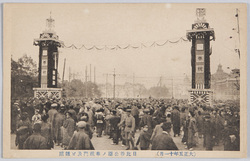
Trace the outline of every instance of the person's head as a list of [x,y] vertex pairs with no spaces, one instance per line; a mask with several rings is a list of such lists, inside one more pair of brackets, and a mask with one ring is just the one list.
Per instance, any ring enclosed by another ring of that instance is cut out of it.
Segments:
[[77,127],[80,129],[85,129],[87,125],[88,124],[84,121],[80,121],[77,123]]
[[204,116],[205,121],[209,121],[211,117],[208,113],[207,115]]
[[148,125],[144,125],[143,127],[143,131],[146,132],[148,131]]
[[131,109],[127,109],[126,111],[128,116],[132,115],[131,114]]
[[33,131],[37,133],[40,133],[41,131],[41,124],[39,123],[35,123],[33,127]]
[[58,106],[57,105],[56,103],[52,103],[51,106],[52,109],[54,109]]
[[162,131],[170,132],[171,130],[172,125],[171,124],[170,122],[164,122],[162,126],[160,127],[164,130]]
[[48,118],[49,118],[48,114],[44,114],[46,115],[42,115],[41,118],[43,122],[47,122]]
[[66,114],[66,118],[71,118],[72,117],[72,113],[68,112]]
[[85,115],[84,115],[80,117],[79,121],[83,121],[87,122],[88,121],[88,117]]
[[75,106],[71,105],[70,104],[69,109],[74,109],[74,107]]
[[219,113],[220,116],[224,116],[225,115],[225,111],[224,110],[220,110]]
[[66,109],[64,105],[62,104],[60,107],[59,111],[60,113],[64,113]]
[[184,107],[182,107],[181,110],[181,112],[185,112],[186,108]]
[[167,112],[166,115],[167,118],[170,118],[171,117],[171,113],[169,112]]
[[166,122],[166,116],[164,116],[160,118],[160,123],[162,123]]
[[147,108],[142,111],[146,114],[149,114],[150,113],[150,109],[148,108]]
[[203,111],[206,111],[207,109],[207,107],[206,106],[202,106]]
[[116,115],[117,111],[115,110],[113,110],[111,111],[112,115]]
[[193,111],[189,111],[189,115],[188,113],[189,117],[194,117],[195,115]]
[[39,109],[35,109],[35,114],[37,115],[39,113]]
[[27,112],[23,112],[21,116],[21,120],[23,121],[27,119],[28,117],[28,113]]
[[108,105],[110,104],[106,103],[105,102],[104,107],[108,108],[110,106]]
[[20,105],[18,104],[20,103],[16,102],[15,101],[14,106],[18,107]]

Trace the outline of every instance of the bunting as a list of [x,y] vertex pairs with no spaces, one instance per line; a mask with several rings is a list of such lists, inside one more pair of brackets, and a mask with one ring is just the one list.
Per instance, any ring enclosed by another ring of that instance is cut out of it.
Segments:
[[68,46],[64,44],[61,45],[65,48],[68,48],[80,50],[82,49],[89,50],[117,50],[134,49],[144,48],[157,47],[161,47],[167,45],[168,43],[173,44],[175,44],[181,42],[186,42],[189,40],[184,37],[178,38],[180,39],[173,41],[172,40],[160,41],[162,42],[156,41],[148,43],[147,43],[129,44],[124,46],[120,45],[90,45],[90,47],[88,47],[85,45],[84,44],[79,47],[75,46],[77,45],[72,44]]

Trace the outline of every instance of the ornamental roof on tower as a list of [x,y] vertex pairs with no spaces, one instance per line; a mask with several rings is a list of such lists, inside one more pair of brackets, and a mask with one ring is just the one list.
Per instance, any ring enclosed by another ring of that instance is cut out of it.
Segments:
[[46,19],[46,27],[45,31],[42,31],[44,32],[40,34],[40,38],[36,39],[34,39],[33,44],[37,46],[37,45],[41,45],[41,44],[54,42],[59,47],[63,47],[64,45],[63,41],[59,40],[59,36],[55,33],[54,29],[55,25],[55,21],[50,15],[50,18]]
[[208,35],[209,33],[210,41],[212,40],[215,40],[215,36],[214,29],[212,28],[210,28],[209,23],[208,24],[205,18],[206,13],[206,9],[204,8],[198,8],[197,7],[196,12],[197,19],[193,25],[192,23],[192,30],[187,30],[186,35],[187,38],[190,42],[192,39],[192,38],[198,35]]

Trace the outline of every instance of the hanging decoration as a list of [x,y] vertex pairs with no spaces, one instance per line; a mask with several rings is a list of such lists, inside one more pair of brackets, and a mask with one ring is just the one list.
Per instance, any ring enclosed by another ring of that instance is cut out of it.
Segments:
[[[138,45],[133,44],[129,44],[123,47],[124,46],[118,45],[92,45],[89,47],[88,47],[85,45],[84,44],[79,47],[73,44],[68,46],[64,44],[61,45],[65,48],[68,48],[80,50],[82,49],[89,50],[118,50],[123,49],[121,50],[128,49],[132,49],[147,48],[159,46],[158,47],[164,46],[169,43],[174,44],[178,43],[183,41],[186,42],[189,40],[183,37],[182,37],[175,41],[167,40],[163,42],[164,41],[159,42],[155,41],[150,43],[140,43],[140,45],[136,44]],[[148,44],[150,45],[147,45]]]

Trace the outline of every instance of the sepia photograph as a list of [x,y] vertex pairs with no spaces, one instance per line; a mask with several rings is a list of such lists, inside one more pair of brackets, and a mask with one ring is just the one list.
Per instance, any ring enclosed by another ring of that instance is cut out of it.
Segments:
[[180,4],[171,3],[109,4],[66,4],[4,3],[3,8],[3,153],[4,158],[64,158],[103,157],[126,157],[130,158],[143,157],[170,158],[174,157],[185,158],[243,158],[247,156],[247,35],[247,4],[232,3]]

